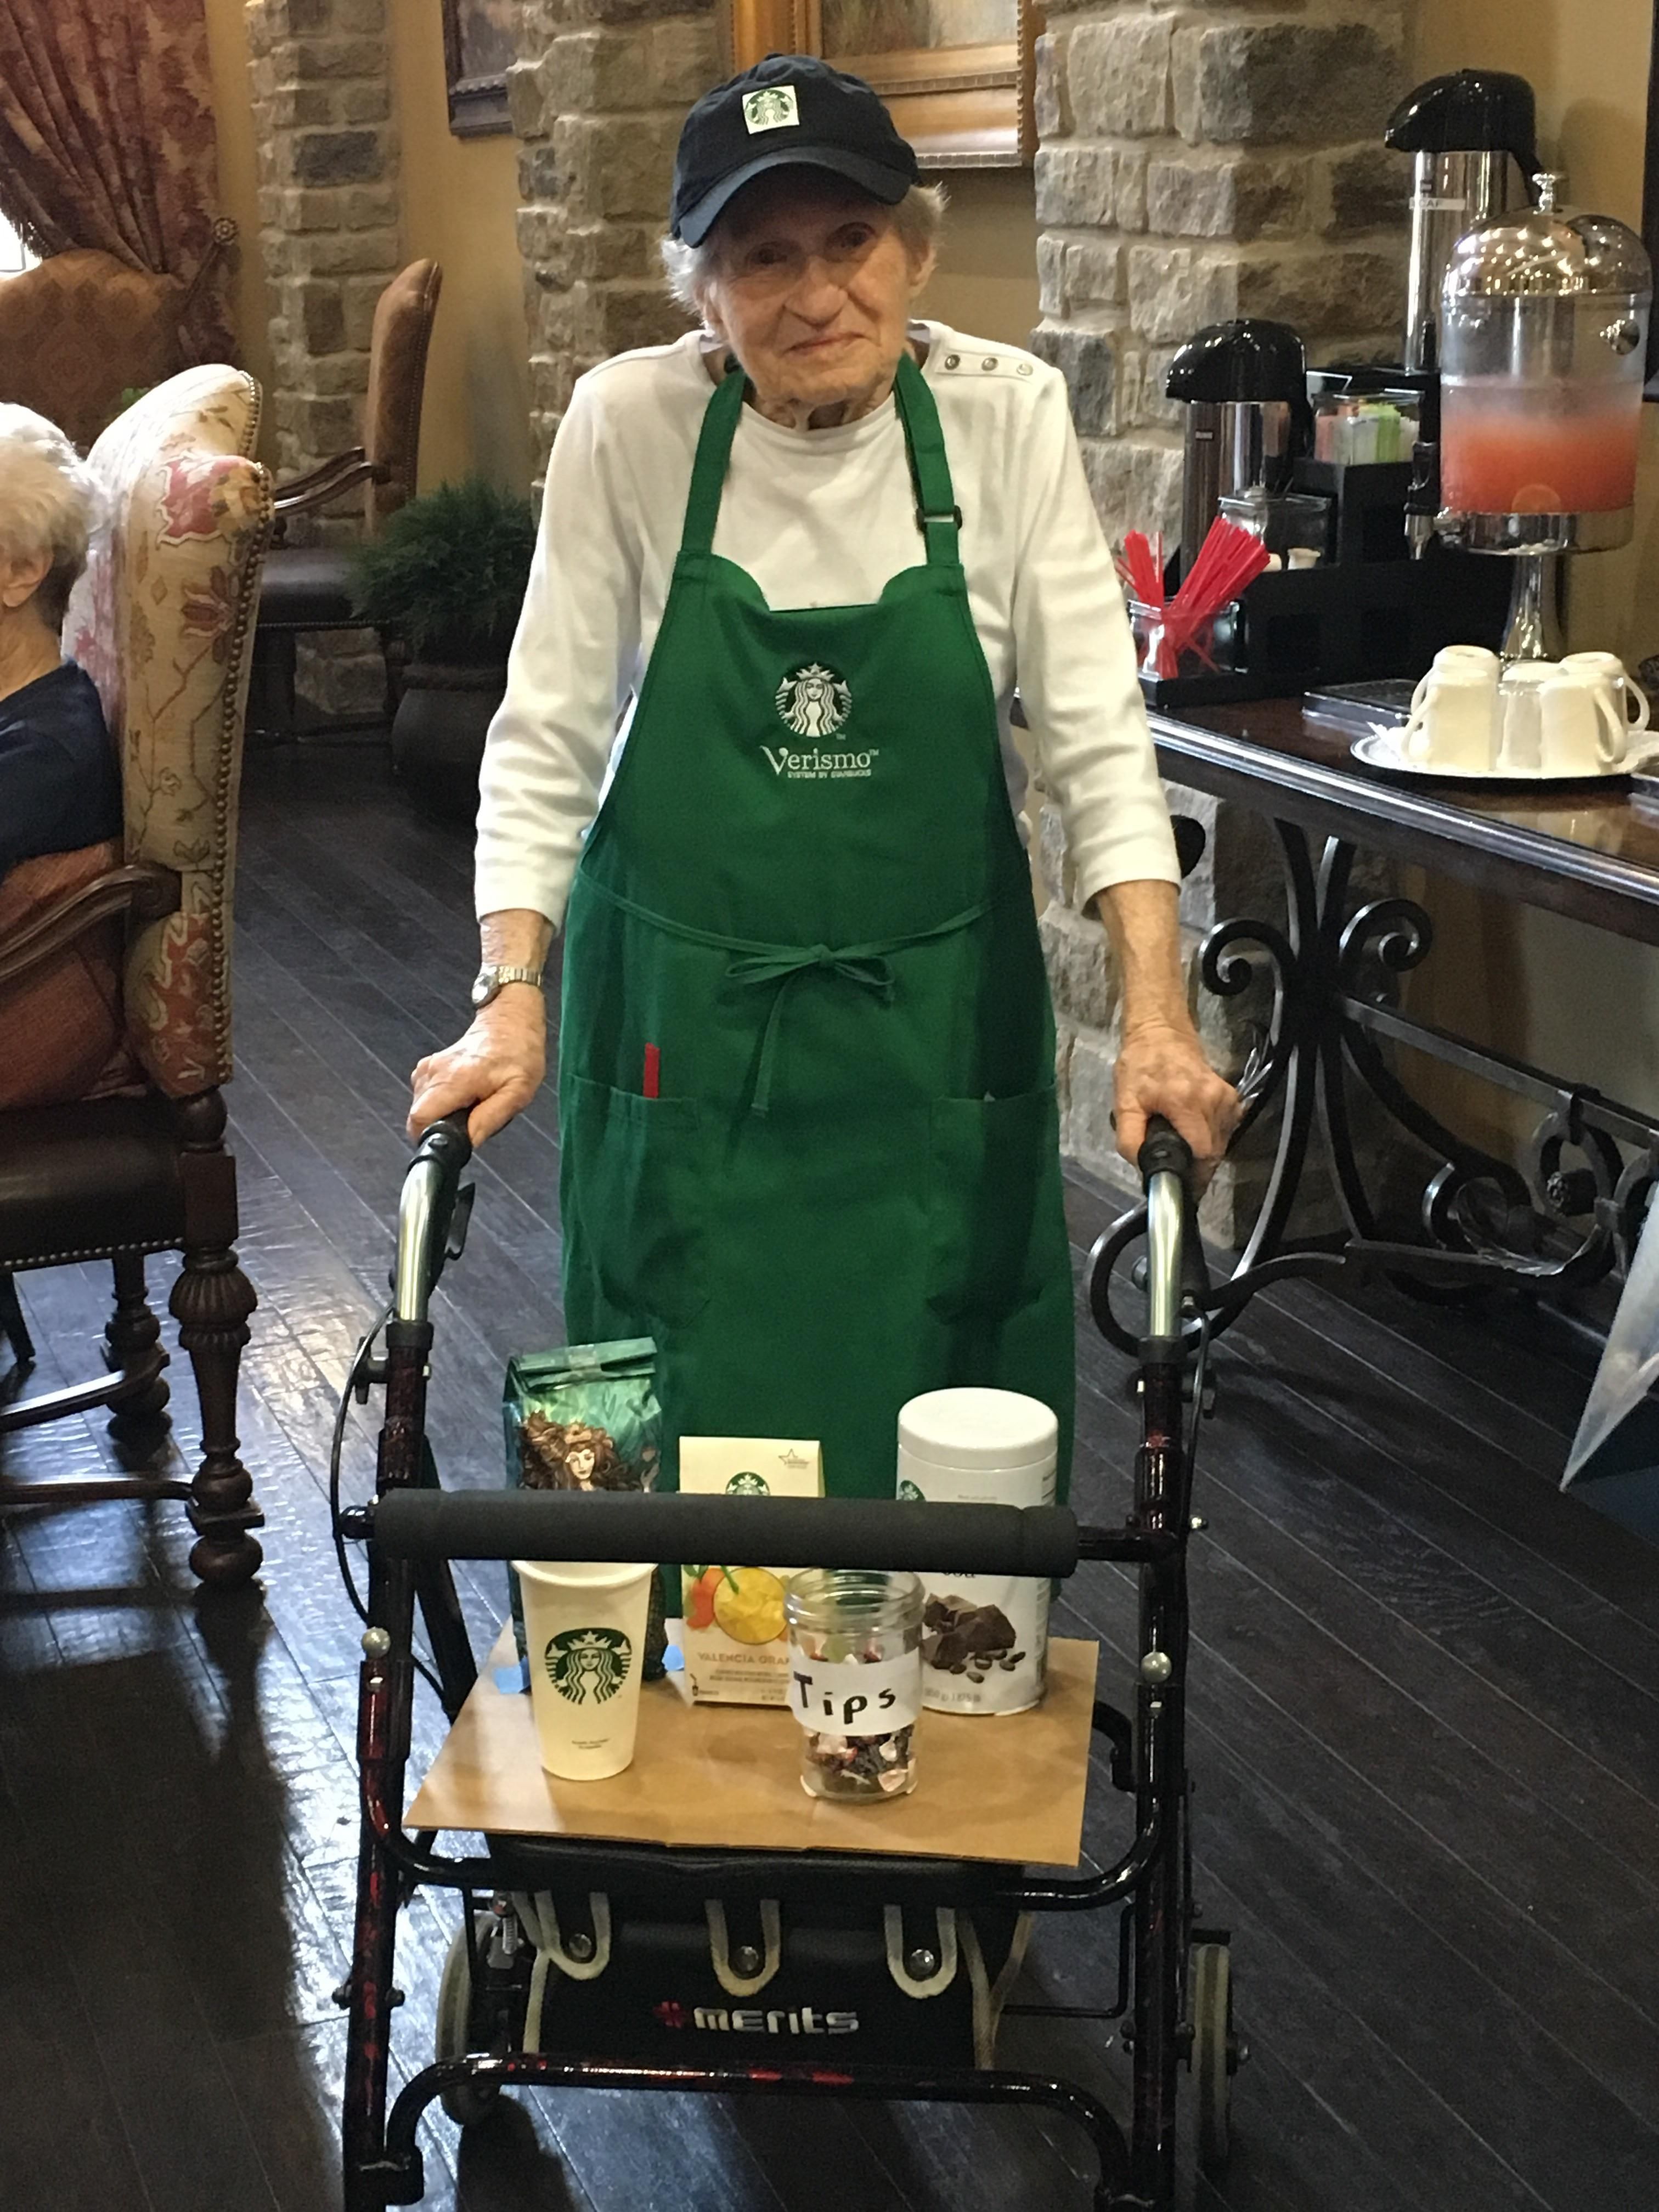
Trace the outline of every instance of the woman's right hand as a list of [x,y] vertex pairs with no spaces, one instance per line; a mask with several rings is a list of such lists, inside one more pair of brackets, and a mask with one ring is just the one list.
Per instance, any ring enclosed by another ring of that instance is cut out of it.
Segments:
[[546,1067],[546,1009],[542,990],[526,983],[511,983],[477,1014],[465,1033],[453,1045],[420,1060],[412,1074],[412,1103],[407,1123],[410,1138],[415,1141],[434,1121],[468,1109],[468,1133],[476,1147],[529,1105],[544,1079]]

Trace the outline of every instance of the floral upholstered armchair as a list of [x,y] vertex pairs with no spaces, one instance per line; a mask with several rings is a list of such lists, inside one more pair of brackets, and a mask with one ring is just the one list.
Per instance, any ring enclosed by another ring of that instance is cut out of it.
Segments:
[[234,1164],[222,1146],[226,1114],[219,1087],[231,1076],[230,908],[243,726],[260,571],[273,517],[270,477],[251,457],[258,426],[259,390],[240,371],[206,365],[176,375],[136,403],[98,440],[88,459],[110,510],[64,622],[64,648],[95,680],[120,755],[125,799],[124,853],[90,853],[83,879],[65,890],[63,860],[14,869],[46,872],[35,911],[0,916],[0,1035],[33,1018],[87,969],[86,943],[119,916],[115,1053],[86,1055],[95,1080],[0,1112],[0,1326],[22,1368],[33,1352],[9,1275],[100,1257],[113,1261],[116,1308],[106,1332],[110,1375],[0,1409],[0,1431],[106,1404],[129,1432],[161,1420],[167,1400],[158,1326],[145,1297],[145,1255],[177,1249],[184,1261],[169,1302],[198,1385],[204,1457],[191,1483],[143,1475],[94,1483],[0,1480],[0,1503],[131,1495],[184,1498],[197,1534],[191,1565],[208,1582],[239,1583],[258,1568],[259,1513],[239,1455],[234,1410],[239,1364],[256,1297],[238,1264]]

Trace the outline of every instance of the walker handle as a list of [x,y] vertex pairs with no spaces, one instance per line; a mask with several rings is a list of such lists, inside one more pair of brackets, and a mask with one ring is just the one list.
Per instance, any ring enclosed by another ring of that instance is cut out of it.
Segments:
[[1164,1115],[1150,1115],[1137,1163],[1146,1189],[1148,1242],[1148,1338],[1170,1344],[1180,1336],[1184,1305],[1202,1306],[1210,1289],[1198,1226],[1193,1177],[1194,1157],[1191,1147]]
[[386,1555],[417,1559],[522,1559],[543,1560],[696,1560],[798,1568],[823,1566],[1051,1577],[1070,1575],[1079,1560],[1079,1528],[1069,1509],[982,1504],[929,1504],[878,1500],[767,1498],[663,1493],[507,1491],[464,1494],[401,1487],[382,1496],[372,1510],[372,1539]]
[[1185,1182],[1193,1170],[1193,1155],[1190,1146],[1164,1116],[1155,1114],[1148,1117],[1146,1136],[1138,1155],[1137,1164],[1144,1183],[1149,1183],[1155,1176],[1169,1173]]
[[459,1192],[459,1179],[473,1153],[465,1111],[433,1121],[422,1135],[405,1174],[400,1198],[397,1256],[393,1277],[394,1309],[398,1321],[425,1322],[430,1293],[441,1275],[446,1256],[459,1256],[460,1246],[453,1233],[458,1227],[464,1241],[471,1194]]

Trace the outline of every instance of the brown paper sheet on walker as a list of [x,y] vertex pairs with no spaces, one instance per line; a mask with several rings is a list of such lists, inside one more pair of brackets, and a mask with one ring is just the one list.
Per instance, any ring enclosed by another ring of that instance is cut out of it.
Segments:
[[809,1798],[800,1788],[799,1724],[787,1710],[692,1704],[674,1677],[642,1688],[635,1763],[622,1774],[599,1782],[562,1782],[542,1771],[528,1699],[496,1689],[493,1669],[513,1657],[510,1627],[483,1670],[407,1815],[408,1826],[739,1850],[849,1850],[1063,1867],[1079,1862],[1097,1652],[1093,1644],[1058,1638],[1050,1646],[1048,1698],[1031,1712],[995,1719],[927,1712],[917,1726],[918,1787],[911,1796],[862,1805]]

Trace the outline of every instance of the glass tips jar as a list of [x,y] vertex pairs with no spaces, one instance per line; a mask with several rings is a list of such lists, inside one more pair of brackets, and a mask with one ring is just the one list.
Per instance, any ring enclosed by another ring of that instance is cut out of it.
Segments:
[[922,1587],[914,1573],[860,1570],[811,1570],[792,1577],[786,1598],[790,1667],[790,1707],[804,1730],[802,1784],[808,1795],[842,1801],[873,1801],[906,1795],[915,1787],[914,1732],[921,1702]]

